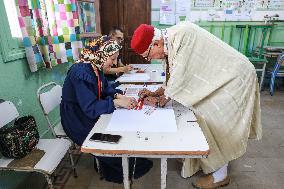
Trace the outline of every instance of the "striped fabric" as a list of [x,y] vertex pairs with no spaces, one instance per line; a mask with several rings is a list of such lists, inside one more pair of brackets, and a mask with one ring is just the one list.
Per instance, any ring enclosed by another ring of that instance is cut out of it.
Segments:
[[79,58],[79,54],[82,48],[82,44],[80,37],[79,18],[76,5],[76,0],[47,0],[49,1],[41,0],[16,0],[18,14],[18,18],[23,36],[23,42],[26,52],[27,59],[29,64],[30,70],[34,72],[42,68],[51,68],[59,64],[69,62],[73,62]]

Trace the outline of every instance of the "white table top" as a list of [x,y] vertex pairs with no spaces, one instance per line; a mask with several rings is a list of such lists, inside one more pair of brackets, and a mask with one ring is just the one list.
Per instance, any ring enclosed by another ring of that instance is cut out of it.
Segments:
[[[162,76],[163,71],[165,73],[164,69],[163,64],[130,64],[132,65],[134,69],[131,71],[120,76],[116,81],[118,81],[121,83],[130,83],[134,84],[141,83],[164,83],[166,80],[166,75]],[[154,80],[152,79],[151,78],[150,74],[152,70],[156,70],[157,72],[157,76]],[[137,68],[138,69],[144,70],[144,73],[135,73],[137,72]],[[144,78],[139,77],[139,75],[147,75],[147,79],[142,79]]]
[[[192,111],[176,102],[173,102],[173,106],[175,113],[178,131],[173,133],[158,133],[124,132],[108,132],[105,130],[111,118],[112,114],[108,114],[102,115],[87,137],[82,146],[80,151],[87,153],[93,153],[94,155],[105,156],[118,156],[123,157],[127,156],[140,157],[169,157],[173,158],[180,157],[178,158],[195,157],[206,157],[209,153],[209,147],[205,137],[197,122],[194,114]],[[95,133],[117,134],[122,136],[118,144],[114,144],[91,141],[88,139]]]

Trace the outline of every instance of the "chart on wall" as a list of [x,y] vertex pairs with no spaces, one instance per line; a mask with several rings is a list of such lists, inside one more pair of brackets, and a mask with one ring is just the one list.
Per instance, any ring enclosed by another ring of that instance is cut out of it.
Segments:
[[175,0],[161,0],[160,7],[160,24],[169,25],[174,25],[175,23]]
[[196,21],[204,20],[209,21],[263,21],[265,15],[280,15],[279,18],[282,19],[284,18],[284,0],[151,0],[155,2],[159,1],[160,14],[159,16],[160,24],[165,25],[174,25],[180,22],[185,20]]
[[239,21],[254,20],[255,15],[261,13],[265,13],[266,11],[273,12],[276,14],[283,12],[284,8],[284,0],[192,0],[191,5],[193,12],[202,11],[206,10],[208,15],[207,20],[212,20],[219,21],[223,20],[230,21]]
[[192,8],[217,8],[222,9],[230,7],[237,7],[239,8],[244,7],[251,6],[255,9],[262,10],[284,10],[284,0],[192,0]]
[[188,12],[190,11],[190,2],[187,0],[160,0],[160,24],[165,25],[173,25],[182,21],[186,20]]

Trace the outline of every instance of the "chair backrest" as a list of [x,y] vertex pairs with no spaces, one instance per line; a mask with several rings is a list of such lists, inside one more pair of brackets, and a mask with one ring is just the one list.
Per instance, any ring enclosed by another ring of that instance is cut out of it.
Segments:
[[8,101],[3,101],[5,102],[0,103],[0,128],[4,126],[9,123],[15,119],[19,116],[19,114],[15,106],[12,102]]
[[[61,100],[62,91],[62,87],[54,82],[51,82],[42,86],[38,89],[37,94],[38,98],[43,110],[45,115],[49,114],[52,110],[53,110],[60,104]],[[53,86],[51,89],[46,92],[41,93],[46,89],[51,87],[52,85]]]
[[241,52],[248,57],[263,58],[264,58],[264,47],[269,41],[270,36],[273,25],[269,24],[260,24],[256,25],[246,25],[244,29],[242,34],[244,35],[242,41],[243,45],[238,48],[241,48]]
[[40,87],[37,92],[37,96],[42,109],[45,117],[47,121],[49,129],[50,129],[54,137],[56,137],[59,135],[66,135],[63,130],[62,126],[54,128],[54,127],[50,120],[48,116],[49,113],[53,110],[59,105],[61,101],[62,91],[62,87],[54,82],[50,82]]

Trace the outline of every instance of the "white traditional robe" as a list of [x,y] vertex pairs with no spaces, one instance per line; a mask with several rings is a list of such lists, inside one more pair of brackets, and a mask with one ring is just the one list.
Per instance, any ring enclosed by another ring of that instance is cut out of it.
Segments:
[[170,68],[170,77],[165,90],[166,95],[187,107],[192,107],[198,119],[198,122],[206,137],[210,148],[210,154],[208,158],[194,159],[186,159],[182,171],[182,176],[187,177],[191,176],[201,168],[205,174],[215,171],[228,162],[241,156],[245,153],[249,137],[259,139],[261,138],[262,130],[260,120],[260,100],[258,82],[255,69],[251,62],[243,55],[205,30],[192,23],[187,22],[183,22],[168,29],[168,57]]

